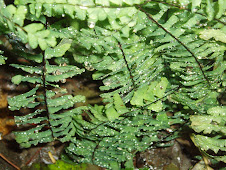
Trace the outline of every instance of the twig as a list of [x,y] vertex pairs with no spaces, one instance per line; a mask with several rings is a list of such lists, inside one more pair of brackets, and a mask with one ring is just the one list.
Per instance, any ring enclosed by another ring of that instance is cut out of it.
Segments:
[[41,151],[43,147],[41,147],[41,148],[37,150],[33,156],[27,161],[25,165],[28,165],[37,154]]
[[48,154],[53,164],[57,163],[56,162],[56,159],[55,159],[50,151],[49,150]]
[[0,153],[0,157],[2,158],[12,166],[16,169],[19,170],[20,170],[20,168],[10,161],[4,156]]

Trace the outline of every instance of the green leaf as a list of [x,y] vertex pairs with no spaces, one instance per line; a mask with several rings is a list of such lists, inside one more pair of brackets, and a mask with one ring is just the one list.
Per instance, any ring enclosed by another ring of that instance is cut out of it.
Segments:
[[168,124],[168,117],[166,113],[159,113],[156,118],[156,120],[163,122],[166,122],[164,123]]
[[120,169],[119,166],[118,162],[114,162],[112,161],[111,160],[110,165],[112,169],[119,170]]
[[123,34],[124,37],[129,37],[130,33],[129,35],[130,29],[128,26],[126,26],[121,29],[121,30]]
[[23,53],[23,57],[31,61],[38,62],[36,63],[41,63],[43,58],[42,54],[31,54]]
[[115,107],[111,106],[110,107],[106,109],[106,114],[109,121],[113,121],[119,117],[121,115],[113,108]]
[[22,26],[24,25],[25,16],[28,10],[27,10],[26,6],[19,6],[16,11],[16,12],[13,17],[13,22],[14,22],[19,25]]
[[110,2],[120,6],[122,5],[122,1],[120,0],[109,0]]
[[102,21],[106,19],[107,18],[107,14],[105,13],[104,9],[100,8],[88,8],[87,11],[89,19],[88,20],[93,22],[97,22],[98,20]]
[[29,82],[34,84],[39,83],[41,84],[42,83],[42,79],[39,77],[34,77],[36,76],[31,77],[19,75],[17,75],[13,77],[12,80],[13,83],[18,85],[19,84],[22,82]]
[[69,65],[63,66],[59,65],[61,66],[51,65],[50,66],[47,60],[46,67],[46,73],[53,73],[57,71],[60,73],[58,74],[62,73],[66,73],[70,71],[74,71],[76,72],[84,69],[80,69],[76,66],[73,66]]
[[10,4],[11,5],[9,5],[5,7],[7,8],[3,9],[3,13],[6,17],[11,18],[12,18],[12,17],[16,12],[17,8],[14,6]]
[[25,32],[25,31],[18,27],[17,29],[19,37],[20,37],[22,42],[25,43],[29,42],[28,41],[28,38],[26,33]]
[[[32,146],[30,145],[37,145],[39,143],[45,143],[53,141],[53,139],[51,135],[51,130],[41,131],[40,131],[43,127],[44,125],[40,126],[38,126],[34,128],[28,130],[24,132],[15,132],[16,137],[16,141],[20,144],[20,146],[24,148],[28,148]],[[42,139],[41,141],[38,139]]]
[[43,39],[42,38],[38,38],[38,43],[41,49],[42,50],[46,50],[44,49],[48,48],[47,42]]
[[208,114],[215,116],[219,116],[217,115],[222,116],[226,116],[226,107],[224,106],[216,106],[218,107],[213,107],[209,109],[208,108],[207,114]]
[[[18,110],[22,107],[26,107],[30,104],[28,103],[35,103],[34,101],[36,97],[32,96],[35,95],[37,90],[38,90],[38,87],[36,87],[34,88],[28,92],[25,93],[20,95],[16,96],[13,97],[8,99],[9,107],[10,110],[15,111],[13,110]],[[38,102],[37,104],[39,104]]]
[[94,2],[98,5],[105,6],[110,6],[110,4],[109,0],[97,0]]
[[145,98],[143,98],[146,93],[146,92],[148,88],[147,84],[146,86],[144,86],[140,88],[136,91],[135,92],[133,97],[130,102],[132,105],[143,106],[144,104],[143,99]]
[[155,81],[150,84],[152,85],[149,85],[147,90],[145,94],[144,95],[144,99],[149,101],[152,102],[155,100],[154,94],[154,90],[158,83],[156,82],[158,81]]
[[85,96],[78,95],[74,97],[70,95],[65,95],[67,96],[62,96],[58,98],[52,99],[48,99],[47,101],[50,114],[56,113],[57,112],[63,109],[68,109],[74,106],[75,103],[84,102],[85,102]]
[[19,75],[15,75],[17,76],[12,77],[12,83],[13,83],[17,85],[21,83],[23,76]]
[[168,82],[167,78],[163,77],[162,76],[161,80],[154,89],[153,94],[154,92],[154,95],[160,98],[164,97],[164,94],[166,90],[167,84],[168,86]]
[[69,71],[65,73],[59,73],[59,75],[46,75],[46,81],[49,82],[57,82],[65,80],[63,79],[71,78],[76,75],[83,73],[85,70],[86,69],[76,69],[78,70],[70,71]]
[[206,0],[207,4],[206,12],[208,17],[208,20],[213,20],[214,16],[214,12],[213,1],[211,0]]
[[208,30],[204,30],[200,32],[200,38],[205,39],[203,40],[208,40],[212,38],[213,38],[217,41],[222,41],[220,42],[226,43],[226,32],[222,30],[218,29],[206,29]]
[[161,101],[157,101],[156,103],[151,104],[148,108],[148,109],[153,111],[158,112],[162,111],[163,105]]
[[220,18],[224,13],[226,8],[226,4],[225,0],[218,0],[218,8],[219,8],[218,12],[216,16],[216,18]]
[[[0,54],[0,65],[5,64],[5,60],[7,60],[7,57],[5,57],[1,55]],[[0,53],[1,54],[1,50]]]
[[190,2],[189,0],[179,0],[181,6],[183,6],[183,7],[188,5]]
[[28,124],[26,122],[33,117],[38,115],[45,111],[46,110],[41,109],[37,109],[34,113],[30,113],[26,115],[22,116],[15,116],[14,119],[15,117],[15,122],[17,123],[24,124]]
[[34,23],[30,24],[24,27],[25,30],[30,33],[34,33],[43,29],[44,27],[44,25],[40,23]]
[[42,74],[42,68],[38,67],[35,67],[23,65],[16,64],[12,64],[10,65],[18,69],[22,69],[22,70],[32,74],[34,73],[38,74]]
[[108,120],[103,114],[103,112],[104,106],[100,106],[96,105],[94,107],[90,106],[89,107],[90,112],[91,111],[95,118],[96,118],[101,121],[107,121]]
[[135,33],[145,28],[146,26],[146,24],[143,24],[147,22],[147,17],[144,13],[139,11],[137,15],[137,22],[135,26],[133,28],[133,32],[135,32]]
[[202,1],[203,0],[192,0],[192,11],[196,12],[195,11],[195,8],[200,6],[200,5]]
[[46,59],[50,59],[54,57],[59,57],[63,56],[66,52],[71,46],[72,41],[68,39],[64,39],[54,48],[47,48],[45,51],[45,57]]
[[119,94],[117,93],[116,92],[113,96],[114,104],[115,108],[120,115],[125,113],[129,111],[125,105],[124,104]]
[[37,48],[38,44],[38,40],[36,36],[34,34],[28,33],[28,41],[32,49],[33,47],[33,49]]
[[195,135],[195,140],[196,144],[198,144],[201,148],[201,149],[206,151],[210,149],[211,150],[212,150],[217,154],[219,150],[224,151],[226,151],[226,147],[225,149],[226,144],[225,139],[219,139],[215,138],[214,140],[214,138],[201,135]]
[[82,10],[80,7],[75,6],[76,16],[75,14],[76,18],[77,18],[81,20],[85,20],[86,19],[86,15],[87,11],[86,12],[85,6]]
[[[226,121],[226,116],[225,118],[220,116],[191,116],[190,119],[192,122],[191,126],[195,131],[199,133],[203,131],[204,134],[209,134],[213,131],[220,133],[219,132],[223,134],[226,134],[225,126],[224,125]],[[214,123],[214,124],[212,123],[213,121]]]

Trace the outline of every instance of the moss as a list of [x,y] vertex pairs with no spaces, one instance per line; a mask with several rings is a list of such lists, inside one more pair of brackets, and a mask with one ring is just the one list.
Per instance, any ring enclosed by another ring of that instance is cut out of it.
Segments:
[[41,163],[37,163],[32,165],[33,166],[29,168],[27,167],[23,168],[23,170],[29,169],[32,170],[57,170],[55,169],[60,170],[86,170],[88,166],[86,165],[88,164],[77,164],[75,165],[67,163],[61,160],[59,160],[54,164],[46,165]]

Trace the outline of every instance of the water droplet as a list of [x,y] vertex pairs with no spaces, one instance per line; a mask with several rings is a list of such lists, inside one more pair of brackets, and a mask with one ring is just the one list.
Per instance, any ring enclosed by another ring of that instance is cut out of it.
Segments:
[[80,9],[88,9],[88,8],[84,6],[80,6]]
[[95,22],[89,22],[88,25],[89,28],[94,28],[95,26]]
[[197,12],[197,9],[195,8],[191,11],[193,12]]

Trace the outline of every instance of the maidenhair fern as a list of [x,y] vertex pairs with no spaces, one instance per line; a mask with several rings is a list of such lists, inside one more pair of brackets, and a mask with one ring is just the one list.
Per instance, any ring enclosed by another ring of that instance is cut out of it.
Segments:
[[[220,106],[211,108],[207,111],[207,115],[194,115],[190,117],[192,123],[191,126],[198,134],[193,134],[195,144],[203,151],[206,152],[210,150],[214,151],[215,154],[218,154],[221,150],[221,152],[225,152],[226,150],[226,142],[224,138],[226,134],[226,129],[225,125],[226,119],[226,107],[222,105],[222,107],[221,108]],[[226,162],[226,156],[224,155],[212,155],[208,154],[210,157],[220,161]]]
[[[37,0],[15,0],[13,4],[6,5],[0,0],[0,4],[3,9],[0,13],[0,33],[13,37],[11,42],[16,44],[13,50],[17,55],[26,59],[26,63],[10,63],[12,67],[25,71],[11,79],[14,84],[29,83],[31,88],[28,92],[9,99],[9,109],[14,110],[27,109],[28,114],[23,114],[15,117],[16,123],[27,130],[15,132],[17,142],[23,147],[54,141],[69,142],[66,151],[71,158],[80,163],[86,162],[95,164],[110,169],[133,168],[133,158],[137,152],[144,151],[150,147],[159,146],[172,139],[177,137],[177,132],[181,129],[172,129],[171,124],[187,124],[190,114],[191,126],[198,134],[203,131],[204,135],[195,135],[195,141],[198,147],[205,151],[211,149],[216,153],[220,150],[225,152],[224,135],[225,118],[224,109],[218,112],[214,118],[210,109],[219,108],[218,98],[225,88],[225,64],[224,57],[226,48],[225,43],[225,10],[226,6],[224,0],[215,1],[207,0],[175,0],[155,1],[133,0],[88,0],[84,1],[68,0],[53,0],[49,1]],[[86,70],[91,72],[93,80],[100,80],[104,83],[100,87],[104,105],[85,106],[75,107],[75,103],[84,102],[86,97],[79,95],[73,96],[59,86],[70,78],[82,74]],[[210,124],[200,124],[203,118],[213,123]],[[4,64],[5,57],[0,56],[0,63]],[[216,157],[216,159],[225,162],[225,158]],[[212,143],[206,141],[202,138],[208,139]],[[207,136],[206,132],[214,135]],[[221,145],[216,144],[219,140]]]
[[[12,82],[15,84],[18,84],[22,82],[27,82],[35,84],[33,89],[28,92],[14,97],[9,99],[9,106],[11,110],[20,110],[22,107],[31,109],[31,111],[34,110],[34,112],[26,115],[20,116],[16,116],[15,120],[18,125],[35,124],[36,126],[26,131],[20,132],[15,132],[17,142],[21,144],[22,147],[29,147],[33,144],[36,145],[39,143],[43,143],[50,142],[54,140],[59,140],[63,142],[69,141],[71,137],[75,135],[76,129],[72,121],[74,113],[80,113],[81,109],[79,108],[68,110],[69,108],[73,107],[76,102],[85,102],[85,97],[78,95],[79,96],[65,95],[66,91],[58,87],[55,83],[67,78],[80,74],[84,71],[75,66],[62,66],[50,65],[47,59],[49,59],[52,53],[48,53],[46,49],[45,57],[42,58],[43,62],[36,64],[41,66],[35,66],[12,64],[13,67],[20,69],[27,72],[31,74],[26,76],[21,75],[17,75],[12,78]],[[57,56],[65,53],[65,51],[60,51]],[[57,70],[59,73],[58,75],[54,75]],[[38,55],[42,57],[42,54]],[[66,109],[68,111],[62,111]],[[55,88],[51,90],[54,86]]]

